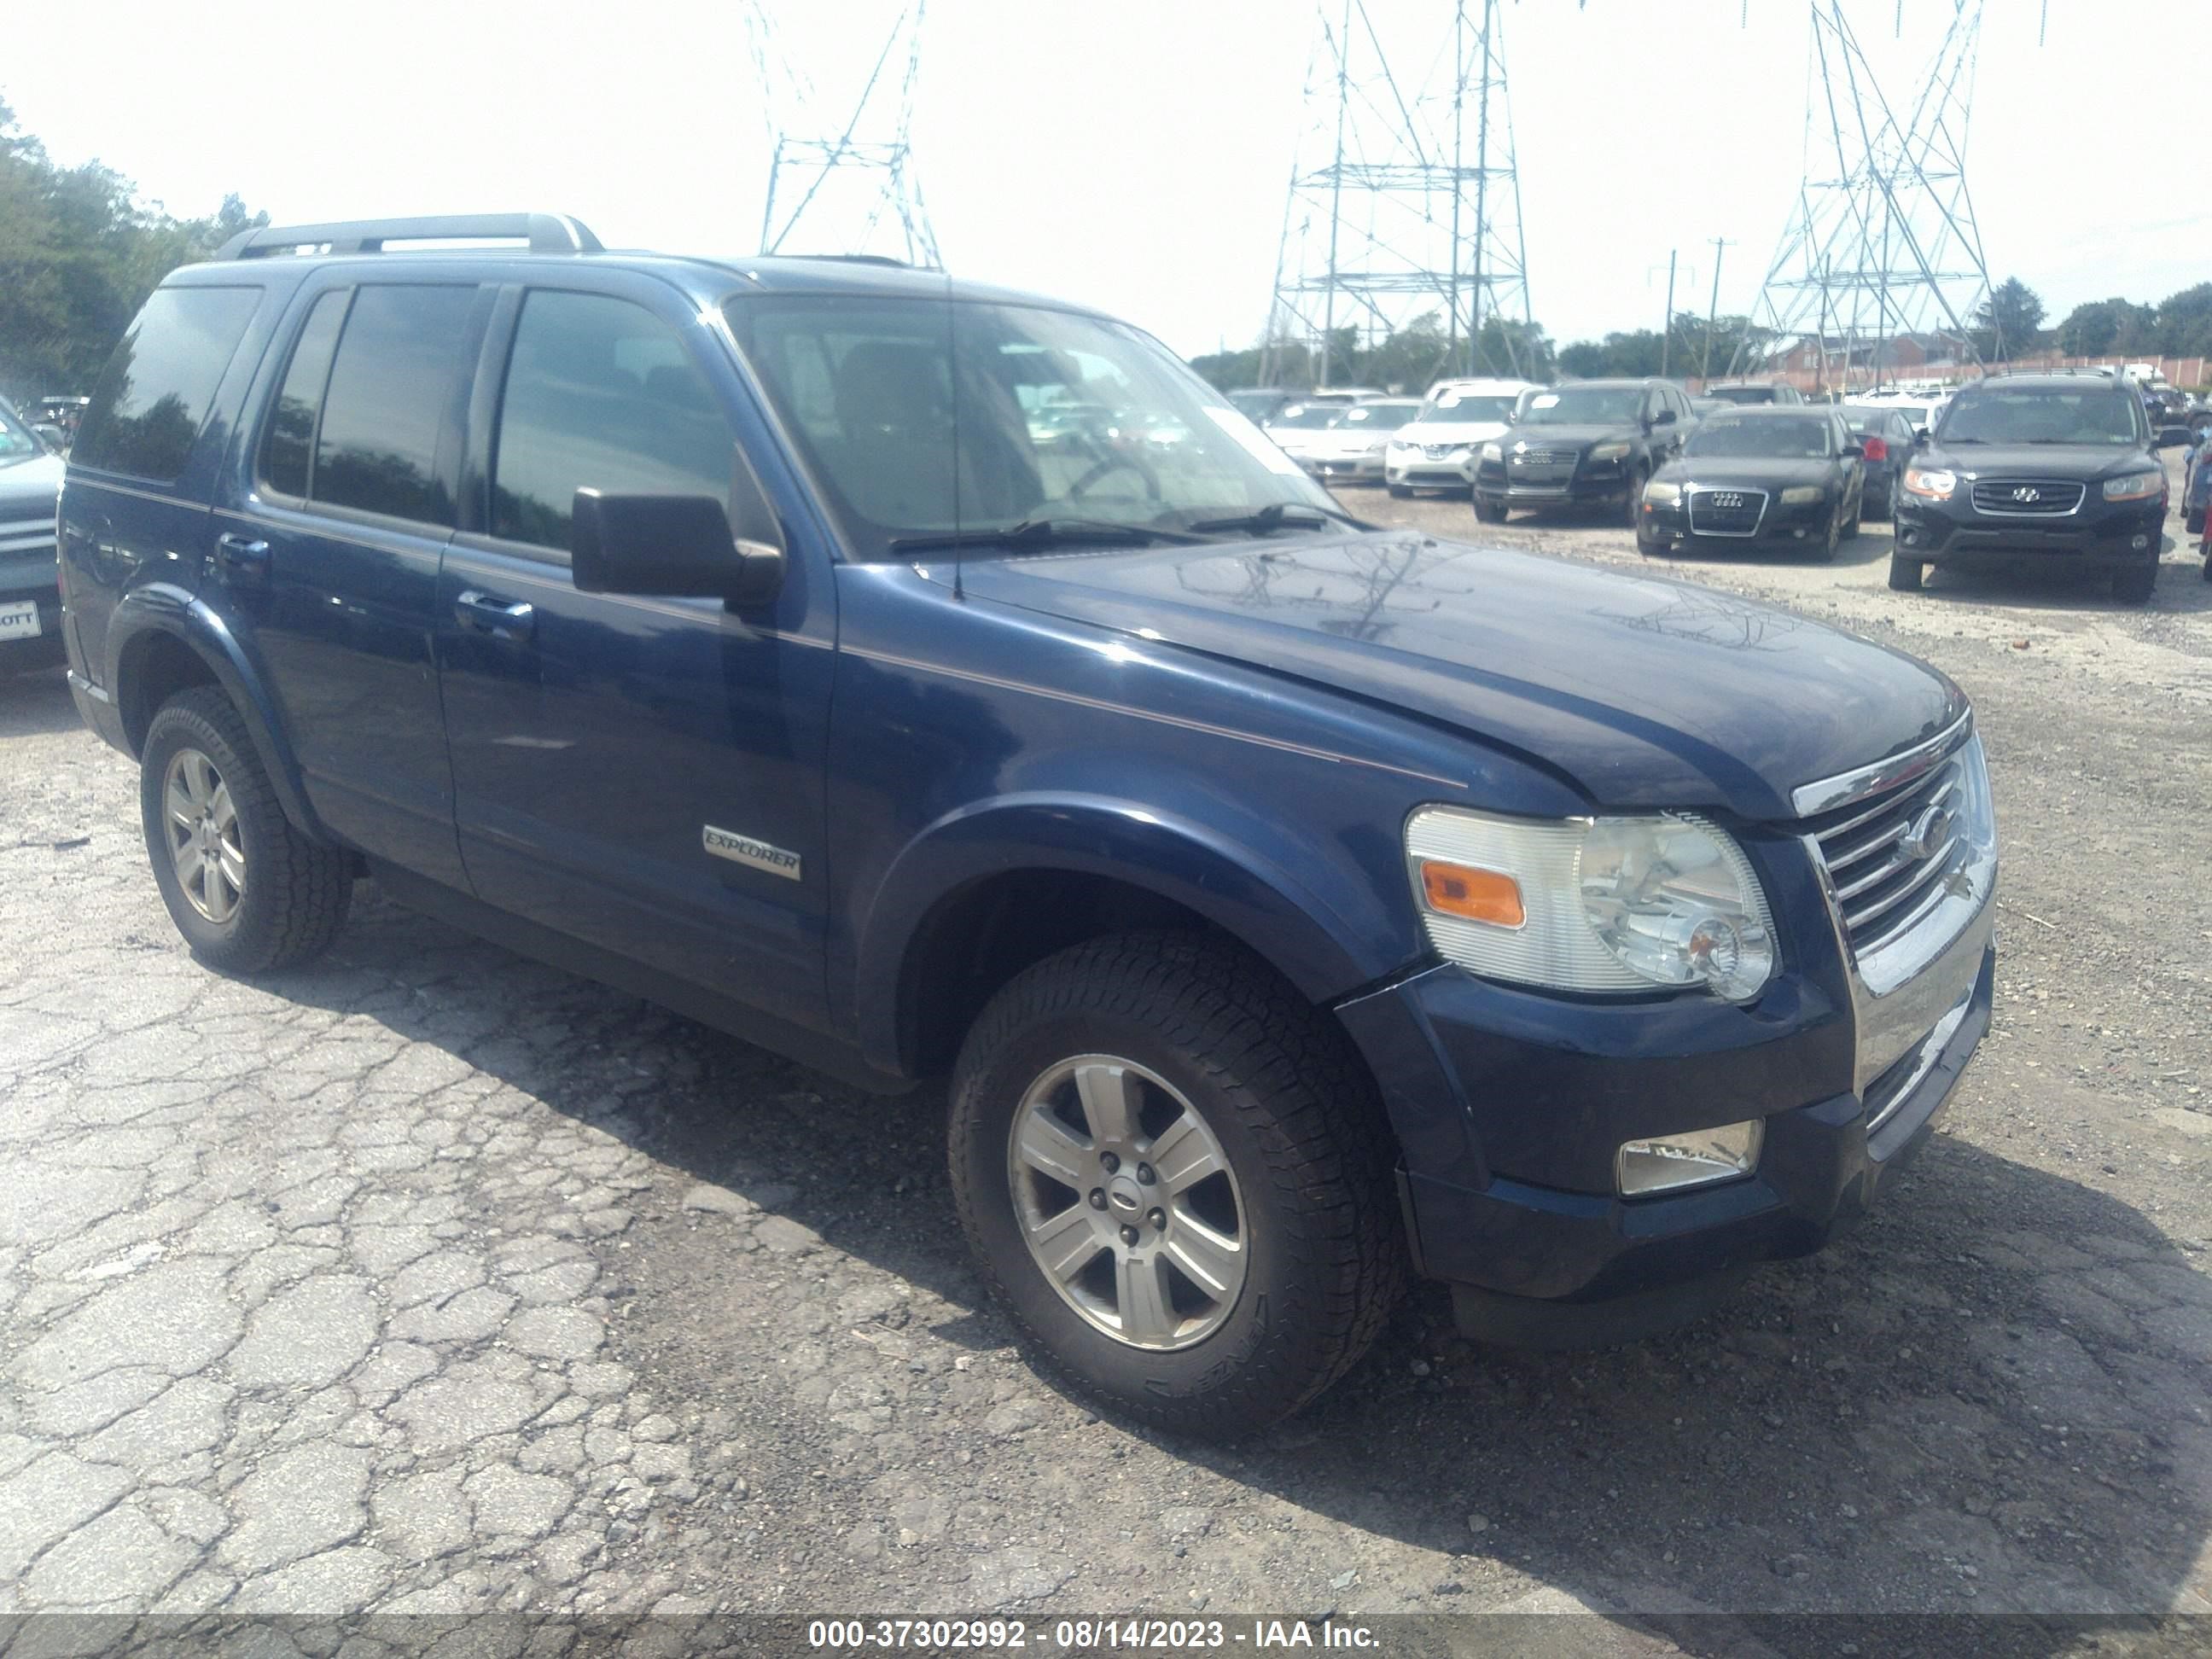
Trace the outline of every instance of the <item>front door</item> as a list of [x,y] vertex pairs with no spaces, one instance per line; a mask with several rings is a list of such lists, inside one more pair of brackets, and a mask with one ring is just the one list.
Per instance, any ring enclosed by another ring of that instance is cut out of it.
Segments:
[[563,274],[560,284],[511,290],[495,324],[471,417],[471,453],[483,466],[482,520],[458,535],[446,556],[440,596],[441,680],[463,859],[477,896],[495,906],[804,1025],[823,1024],[823,938],[827,911],[822,778],[834,658],[834,586],[812,574],[808,548],[795,541],[783,593],[757,611],[734,611],[718,600],[580,594],[568,578],[570,507],[574,490],[728,496],[735,444],[764,454],[767,434],[696,307],[654,279],[622,273]]

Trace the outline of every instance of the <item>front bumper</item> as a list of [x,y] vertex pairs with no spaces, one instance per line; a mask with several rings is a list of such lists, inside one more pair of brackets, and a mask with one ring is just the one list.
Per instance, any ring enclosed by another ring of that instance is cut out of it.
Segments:
[[[1990,1023],[1994,981],[1993,903],[1988,903],[1922,974],[1881,1002],[1915,1023],[1908,1039],[1878,1034],[1882,1068],[1861,1084],[1866,1054],[1860,1023],[1881,1018],[1838,972],[1780,981],[1748,1009],[1692,998],[1608,1004],[1550,997],[1488,983],[1449,965],[1430,969],[1338,1011],[1371,1063],[1401,1137],[1407,1214],[1424,1275],[1452,1283],[1470,1334],[1534,1342],[1615,1340],[1698,1311],[1694,1293],[1758,1262],[1810,1254],[1856,1221],[1924,1139]],[[1624,1141],[1757,1117],[1765,1121],[1764,1150],[1750,1176],[1675,1193],[1624,1200],[1613,1191],[1613,1156]]]
[[1464,451],[1451,459],[1431,459],[1418,453],[1407,456],[1392,456],[1386,460],[1385,478],[1389,484],[1407,488],[1467,489],[1473,480],[1470,453]]
[[1896,519],[1897,553],[1929,564],[1987,556],[2046,557],[2085,566],[2130,566],[2156,559],[2161,546],[2168,504],[2162,499],[2111,505],[2087,501],[2077,514],[2048,520],[1987,518],[1956,498],[1942,503],[1901,493]]
[[0,673],[58,665],[64,660],[64,622],[60,596],[49,552],[42,580],[28,585],[0,581],[0,605],[16,605],[27,600],[34,603],[38,625],[36,632],[0,631]]
[[1582,463],[1570,477],[1552,477],[1531,482],[1498,463],[1484,462],[1477,466],[1473,486],[1474,495],[1488,504],[1528,508],[1565,506],[1585,507],[1621,505],[1636,483],[1633,474],[1613,464]]
[[1378,453],[1352,457],[1336,456],[1301,459],[1301,465],[1309,474],[1318,478],[1342,482],[1382,482],[1384,477],[1383,457]]
[[1692,530],[1684,502],[1656,503],[1646,500],[1638,510],[1643,526],[1650,536],[1691,545],[1742,549],[1796,547],[1822,543],[1836,504],[1826,496],[1818,501],[1783,505],[1770,500],[1752,533],[1700,533]]

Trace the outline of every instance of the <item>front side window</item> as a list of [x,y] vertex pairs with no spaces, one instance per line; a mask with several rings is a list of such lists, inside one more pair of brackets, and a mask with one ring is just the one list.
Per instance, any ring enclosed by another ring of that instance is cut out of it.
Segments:
[[[735,336],[859,556],[898,557],[895,542],[915,537],[988,535],[1028,523],[1078,520],[1166,532],[1277,503],[1334,514],[1331,500],[1225,399],[1143,334],[1106,319],[1040,307],[879,296],[741,297],[725,307]],[[1340,407],[1320,410],[1322,425],[1346,411]]]
[[1778,459],[1821,459],[1837,453],[1832,421],[1826,416],[1763,418],[1709,416],[1685,446],[1689,455],[1703,458]]
[[1942,423],[1939,437],[1945,443],[2123,446],[2142,442],[2137,402],[2131,395],[2106,388],[2013,390],[1985,387],[1956,398]]
[[34,435],[16,420],[4,402],[0,402],[0,464],[15,462],[44,453],[43,447]]
[[436,465],[440,440],[461,377],[471,366],[470,321],[478,292],[473,285],[367,285],[357,290],[336,350],[313,455],[313,500],[447,527],[454,524],[453,494]]
[[525,299],[502,392],[493,467],[492,534],[565,553],[569,550],[574,494],[586,486],[611,494],[702,495],[728,502],[735,438],[677,331],[638,304],[605,295],[537,289]]
[[73,464],[164,483],[180,477],[223,375],[263,295],[259,287],[191,287],[158,289],[149,300],[109,361],[97,384],[71,456]]
[[1639,388],[1577,386],[1538,392],[1528,398],[1518,423],[1529,426],[1559,425],[1622,425],[1635,422],[1644,396]]

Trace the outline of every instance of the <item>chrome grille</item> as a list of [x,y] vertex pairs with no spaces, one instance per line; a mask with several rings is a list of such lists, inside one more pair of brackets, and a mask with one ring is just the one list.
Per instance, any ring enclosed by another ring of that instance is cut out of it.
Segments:
[[1947,878],[1960,869],[1971,855],[1965,755],[1956,752],[1931,770],[1881,796],[1837,808],[1807,821],[1827,871],[1853,954],[1864,957],[1904,934],[1936,908],[1947,891]]
[[0,523],[0,553],[14,553],[53,548],[56,543],[56,520],[50,514],[46,517]]
[[2067,516],[2079,510],[2086,489],[2081,482],[2019,478],[1985,478],[1974,481],[1971,492],[1972,503],[1977,513],[1996,516],[2036,517]]
[[1747,537],[1755,535],[1769,498],[1767,492],[1753,489],[1698,489],[1689,492],[1688,512],[1689,527],[1692,534]]
[[1573,449],[1548,449],[1530,447],[1514,451],[1511,457],[1515,465],[1573,467],[1578,458],[1579,452]]
[[1458,450],[1467,447],[1449,444],[1426,444],[1420,447],[1424,458],[1433,461],[1445,459]]

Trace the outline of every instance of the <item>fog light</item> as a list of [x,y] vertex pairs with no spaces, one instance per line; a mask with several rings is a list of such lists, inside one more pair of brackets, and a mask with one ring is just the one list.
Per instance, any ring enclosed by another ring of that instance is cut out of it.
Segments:
[[1763,1120],[1753,1120],[1718,1127],[1694,1130],[1624,1144],[1616,1159],[1619,1191],[1625,1196],[1643,1195],[1734,1179],[1751,1172],[1756,1167],[1763,1138]]
[[2149,544],[2148,536],[2143,534],[2136,534],[2132,539],[2132,547],[2136,550],[2142,550],[2147,548]]

